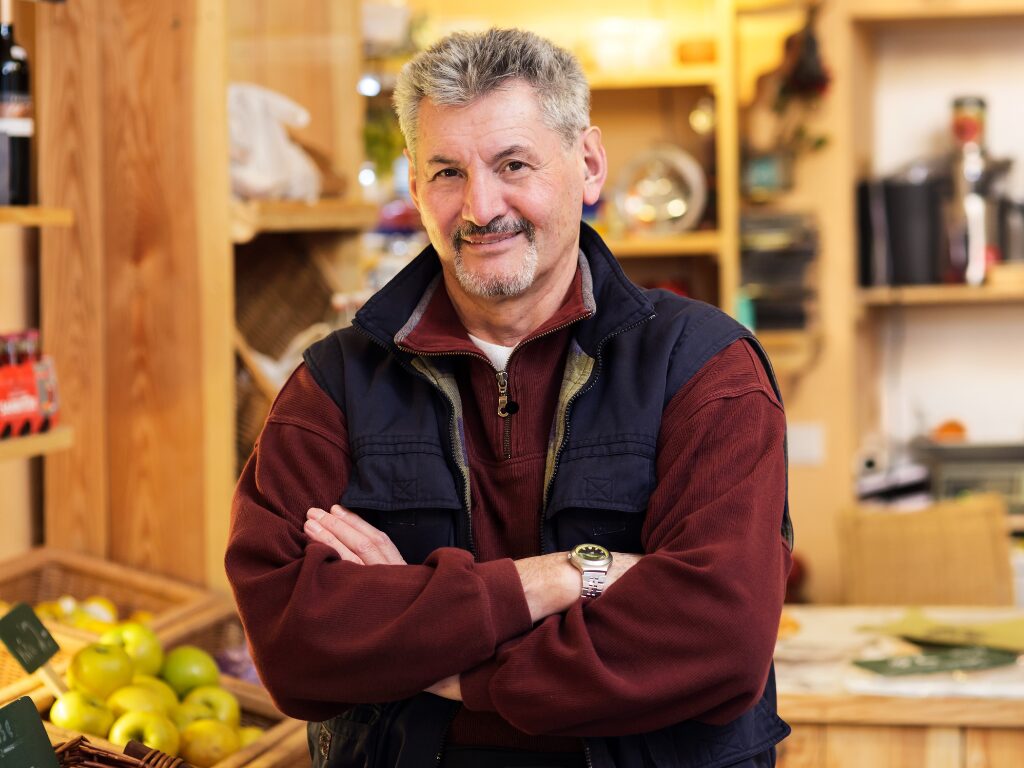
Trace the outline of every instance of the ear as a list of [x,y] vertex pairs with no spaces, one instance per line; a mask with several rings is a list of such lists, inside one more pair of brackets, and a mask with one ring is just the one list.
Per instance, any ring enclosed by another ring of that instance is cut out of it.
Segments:
[[586,204],[591,205],[595,204],[598,200],[607,176],[607,162],[605,149],[601,140],[601,130],[594,126],[590,126],[583,132],[581,146],[584,175],[584,188],[583,199]]
[[418,197],[417,178],[415,163],[414,159],[407,148],[402,151],[407,160],[408,172],[408,187],[412,201],[417,210],[420,210],[420,205]]

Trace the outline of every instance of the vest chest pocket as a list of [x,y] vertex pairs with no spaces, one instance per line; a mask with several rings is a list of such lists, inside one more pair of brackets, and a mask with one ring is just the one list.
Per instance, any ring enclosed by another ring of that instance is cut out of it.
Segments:
[[576,446],[565,450],[561,458],[548,505],[548,534],[555,538],[549,545],[560,551],[567,550],[580,543],[593,542],[619,552],[642,552],[640,537],[650,494],[655,483],[654,446],[631,441],[591,446]]
[[340,503],[389,536],[409,564],[422,563],[435,549],[455,545],[455,517],[462,509],[454,480],[439,444],[400,438],[378,438],[353,445],[353,464],[349,485],[341,496]]

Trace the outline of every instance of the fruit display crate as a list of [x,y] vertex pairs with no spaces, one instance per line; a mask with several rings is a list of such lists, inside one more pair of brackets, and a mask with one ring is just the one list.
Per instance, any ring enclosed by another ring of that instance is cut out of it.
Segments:
[[260,737],[224,762],[218,764],[216,768],[233,768],[244,764],[237,759],[245,758],[245,765],[263,768],[299,768],[310,765],[305,723],[285,716],[276,708],[265,688],[257,680],[238,678],[223,667],[225,654],[235,654],[246,647],[246,639],[243,627],[233,604],[220,598],[187,619],[158,633],[166,650],[182,645],[194,645],[208,652],[222,665],[221,685],[236,694],[242,706],[242,724],[267,727],[266,720],[273,719],[275,724]]
[[[29,694],[43,683],[36,674],[28,674],[4,645],[0,642],[0,706],[21,696]],[[60,649],[49,663],[53,670],[59,674],[63,674],[73,654],[87,642],[82,639],[65,635],[59,631],[51,629],[51,633]]]
[[[108,599],[116,606],[121,619],[127,618],[132,612],[143,611],[152,615],[147,623],[158,633],[171,627],[217,600],[211,593],[191,585],[93,557],[49,548],[40,547],[0,563],[0,600],[11,604],[24,602],[34,607],[40,603],[69,595],[80,602],[96,595]],[[92,629],[74,626],[41,616],[50,631],[86,642],[96,641],[100,633]]]
[[[289,768],[310,764],[304,724],[283,715],[274,707],[265,691],[256,686],[223,675],[219,684],[237,697],[241,710],[241,726],[256,726],[266,729],[262,736],[215,764],[211,768]],[[55,697],[45,689],[37,689],[30,694],[48,730],[58,730],[48,718]],[[88,735],[88,739],[95,744],[106,745],[104,740]],[[63,731],[73,737],[80,734],[72,731]]]

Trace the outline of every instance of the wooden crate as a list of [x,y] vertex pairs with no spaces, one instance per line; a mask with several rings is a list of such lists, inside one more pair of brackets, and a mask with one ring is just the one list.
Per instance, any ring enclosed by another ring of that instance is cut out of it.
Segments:
[[[42,684],[37,674],[27,674],[18,662],[4,645],[0,642],[0,706],[24,695],[28,695]],[[63,674],[74,653],[86,643],[79,638],[67,636],[56,630],[50,631],[60,648],[58,652],[49,662],[52,668],[59,674]]]
[[[136,569],[88,556],[44,547],[35,549],[0,563],[0,599],[10,603],[24,602],[34,606],[40,602],[54,600],[63,595],[70,595],[80,601],[97,594],[108,598],[117,606],[121,619],[138,609],[154,614],[150,624],[156,632],[169,628],[217,599],[208,591],[161,576],[151,575]],[[49,630],[87,642],[96,641],[99,633],[46,620]]]

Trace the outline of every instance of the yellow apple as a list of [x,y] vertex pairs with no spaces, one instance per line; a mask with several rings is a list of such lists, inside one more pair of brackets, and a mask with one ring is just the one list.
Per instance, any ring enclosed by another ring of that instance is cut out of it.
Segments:
[[134,740],[172,756],[177,756],[180,742],[179,732],[173,723],[164,715],[154,712],[127,712],[115,720],[109,731],[108,740],[115,745],[123,748],[129,741]]
[[168,714],[168,708],[164,699],[160,693],[141,685],[128,685],[114,691],[105,702],[117,718],[126,713],[134,711],[151,712],[156,712],[164,715]]
[[69,687],[88,693],[97,698],[104,700],[114,691],[129,684],[134,674],[134,665],[127,653],[119,647],[93,643],[82,648],[75,653],[68,667],[67,675]]
[[252,743],[261,737],[265,731],[261,728],[257,726],[244,726],[237,729],[239,739],[240,747],[244,747]]
[[163,661],[163,650],[161,642],[153,630],[142,623],[127,621],[119,624],[103,633],[100,638],[100,643],[122,647],[133,660],[136,672],[148,675],[155,675],[160,671]]
[[216,719],[234,728],[238,726],[240,719],[240,707],[237,698],[230,692],[218,686],[207,685],[194,688],[184,697],[183,703],[198,704],[208,707],[213,713]]
[[184,730],[186,726],[195,721],[204,719],[217,720],[212,710],[204,704],[183,702],[171,709],[169,716],[180,731]]
[[79,690],[69,690],[57,698],[51,708],[49,716],[51,722],[61,728],[105,738],[115,717],[103,701]]
[[238,736],[233,728],[217,720],[199,720],[190,724],[181,732],[180,755],[184,760],[199,768],[209,768],[227,757],[239,749],[240,745]]
[[179,696],[183,696],[196,687],[204,685],[216,685],[219,680],[219,668],[211,655],[199,647],[191,645],[181,645],[166,652],[160,676],[167,681]]
[[164,702],[168,713],[180,702],[174,690],[164,681],[160,679],[149,675],[136,673],[133,677],[131,685],[136,686],[142,686],[150,689],[159,694]]

